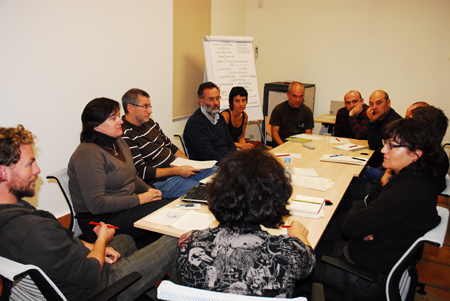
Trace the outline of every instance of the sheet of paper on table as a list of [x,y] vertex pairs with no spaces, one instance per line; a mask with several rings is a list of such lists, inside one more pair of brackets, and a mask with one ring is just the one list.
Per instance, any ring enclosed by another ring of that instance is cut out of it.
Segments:
[[182,210],[175,208],[162,208],[162,209],[144,219],[146,221],[162,225],[169,225],[175,228],[182,229],[187,231],[199,229],[204,229],[208,227],[211,223],[215,221],[215,217],[211,214],[201,213],[194,210]]
[[346,144],[333,146],[333,148],[342,150],[347,151],[354,151],[364,149],[369,147],[367,146],[359,145],[351,143]]
[[292,185],[313,189],[324,191],[325,191],[332,187],[333,184],[329,178],[309,177],[305,177],[293,175],[292,177],[291,175],[291,181]]
[[210,183],[215,175],[216,174],[213,174],[199,181],[201,184],[206,184]]
[[218,162],[215,160],[205,161],[201,161],[191,160],[183,158],[178,157],[170,164],[173,166],[182,166],[186,165],[191,166],[195,168],[204,169],[211,168]]
[[331,155],[327,154],[329,155],[324,155],[320,160],[320,161],[329,162],[340,163],[358,165],[365,165],[367,161],[367,158],[360,157],[346,156],[339,156]]
[[[322,198],[313,197],[302,195],[298,195],[294,198],[297,200],[302,200],[305,202],[301,202],[295,201],[291,199],[289,202],[288,208],[289,208],[292,215],[317,219],[325,216],[324,213],[324,204],[325,200]],[[306,213],[306,211],[310,209],[305,207],[309,207],[310,206],[314,206],[319,207],[320,211],[317,213]],[[317,205],[315,204],[309,204],[306,202],[311,202],[318,203]]]
[[349,144],[350,142],[350,140],[346,138],[332,137],[330,137],[329,142],[332,143]]
[[317,137],[312,135],[304,134],[297,134],[299,135],[294,135],[290,137],[301,138],[313,140],[319,140],[324,138],[320,137]]
[[274,153],[275,157],[283,159],[285,157],[289,157],[299,159],[303,158],[302,157],[300,153]]
[[300,168],[294,167],[294,172],[296,176],[311,177],[318,177],[318,175],[314,168]]

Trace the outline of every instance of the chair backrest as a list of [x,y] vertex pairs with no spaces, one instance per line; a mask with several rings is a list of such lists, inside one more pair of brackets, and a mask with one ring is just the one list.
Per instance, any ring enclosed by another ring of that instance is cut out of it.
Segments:
[[185,155],[189,158],[188,152],[186,147],[185,146],[184,140],[182,135],[180,135],[176,134],[175,136],[174,134],[174,138],[177,138],[173,140],[175,141],[173,141],[176,146],[180,149],[179,144],[176,143],[176,142],[178,139],[181,143],[182,150]]
[[282,298],[275,298],[252,296],[246,296],[206,290],[195,288],[174,284],[173,282],[167,280],[163,280],[157,289],[157,295],[158,299],[163,300],[167,300],[174,301],[178,300],[183,301],[254,301],[271,299],[279,301],[307,301],[307,299],[303,297],[291,298],[292,299]]
[[7,283],[3,283],[3,289],[2,298],[4,293],[8,290],[10,294],[9,299],[12,300],[67,300],[62,293],[46,274],[37,266],[29,264],[22,264],[0,256],[0,275],[5,279],[9,280],[12,284],[11,288],[7,287]]
[[429,231],[423,236],[417,239],[394,266],[391,270],[388,276],[386,286],[386,295],[388,301],[413,300],[415,293],[415,289],[417,282],[417,272],[415,268],[415,262],[417,258],[417,254],[422,251],[422,247],[425,243],[429,243],[441,247],[444,243],[449,217],[449,212],[447,208],[439,207],[438,205],[437,210],[438,214],[441,218],[441,222],[433,229]]
[[76,212],[74,211],[73,204],[70,194],[69,187],[69,178],[67,172],[67,168],[65,168],[47,175],[46,179],[55,179],[57,182],[62,192],[69,207],[71,215],[71,220],[69,228],[74,232],[75,237],[81,236],[82,232],[78,224],[78,222],[75,218]]

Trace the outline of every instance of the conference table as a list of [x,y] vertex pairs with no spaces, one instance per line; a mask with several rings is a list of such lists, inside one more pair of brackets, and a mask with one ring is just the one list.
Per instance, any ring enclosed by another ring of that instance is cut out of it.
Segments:
[[[325,114],[318,117],[314,118],[314,122],[317,123],[321,123],[323,128],[324,127],[327,128],[327,132],[330,133],[332,133],[336,120],[336,114]],[[320,132],[322,133],[322,129]]]
[[[311,149],[304,147],[302,143],[289,141],[271,150],[274,155],[291,154],[291,162],[294,167],[307,168],[314,168],[319,178],[329,178],[334,183],[331,188],[325,191],[316,190],[297,186],[293,186],[293,190],[292,199],[298,195],[302,195],[321,198],[331,201],[333,204],[329,206],[324,206],[324,217],[316,218],[312,218],[296,216],[292,216],[287,219],[285,224],[290,224],[292,220],[297,220],[306,226],[309,231],[308,239],[313,247],[316,247],[320,239],[346,190],[355,175],[358,177],[364,166],[331,162],[322,162],[320,160],[324,154],[330,154],[348,156],[355,156],[369,159],[373,152],[367,148],[354,151],[343,151],[332,147],[340,144],[330,142],[336,140],[335,136],[327,139],[323,136],[310,135],[310,137],[319,139],[307,142],[315,147],[315,149]],[[134,227],[153,231],[171,236],[178,237],[187,232],[186,230],[175,228],[169,225],[163,225],[152,222],[152,215],[158,214],[158,210],[134,223]],[[182,210],[176,205],[185,204],[179,198],[174,201],[159,210],[161,210],[169,208],[175,210]],[[285,227],[277,230],[270,229],[268,232],[275,235],[288,233]],[[367,140],[363,140],[349,139],[351,143],[367,146],[368,144]],[[194,211],[211,214],[207,205],[201,205],[200,209]],[[215,227],[219,224],[215,220],[207,227]],[[283,162],[285,157],[280,156],[279,159]],[[299,153],[302,158],[297,158]]]

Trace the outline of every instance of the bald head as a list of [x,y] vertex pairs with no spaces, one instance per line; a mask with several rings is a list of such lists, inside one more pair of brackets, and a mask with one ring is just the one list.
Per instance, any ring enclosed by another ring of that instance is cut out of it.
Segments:
[[411,118],[412,116],[412,110],[413,110],[418,107],[430,106],[429,105],[429,104],[425,102],[416,102],[414,103],[408,107],[405,116],[405,118]]
[[289,89],[287,93],[288,101],[289,105],[293,108],[299,108],[302,103],[303,103],[304,95],[304,86],[299,82],[293,82],[289,85]]
[[355,90],[352,90],[345,94],[344,99],[344,103],[346,108],[349,112],[359,104],[364,102],[364,100],[361,96],[360,92]]
[[378,91],[373,92],[370,97],[369,100],[369,106],[372,111],[373,109],[373,115],[378,118],[375,118],[379,121],[383,120],[389,112],[390,110],[391,103],[388,95],[385,91],[381,90],[376,90]]

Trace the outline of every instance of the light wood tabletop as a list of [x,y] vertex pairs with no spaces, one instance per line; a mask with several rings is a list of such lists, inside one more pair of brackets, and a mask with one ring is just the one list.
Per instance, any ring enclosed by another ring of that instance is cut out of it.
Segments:
[[[289,141],[270,151],[274,154],[279,153],[286,153],[301,154],[301,158],[292,158],[291,160],[293,167],[310,168],[314,168],[320,178],[330,178],[334,183],[332,187],[326,191],[322,191],[293,186],[293,197],[300,194],[301,195],[323,198],[330,201],[334,204],[330,206],[324,206],[324,211],[325,217],[319,219],[294,216],[289,217],[285,224],[290,224],[291,220],[296,220],[302,223],[308,228],[309,232],[308,239],[313,247],[315,248],[321,237],[326,227],[351,181],[353,177],[359,175],[364,166],[327,162],[321,162],[320,159],[324,154],[342,154],[345,156],[356,156],[369,158],[373,152],[367,148],[352,152],[339,150],[332,147],[339,144],[327,142],[323,136],[311,135],[322,139],[307,142],[316,148],[312,150],[304,147],[301,143]],[[150,222],[151,217],[155,212],[150,215],[136,222],[135,227],[144,229],[172,236],[179,237],[187,231],[185,230]],[[183,203],[179,198],[171,203],[162,208],[172,208],[175,210],[177,204]],[[361,145],[368,145],[366,140],[358,140],[350,139],[350,142]],[[211,214],[207,206],[201,204],[200,212]],[[270,231],[273,234],[279,234],[286,233],[286,229]],[[216,221],[208,227],[213,227],[217,226],[218,222]],[[279,157],[279,161],[284,161],[284,157]],[[360,154],[365,153],[369,155]]]
[[327,124],[333,124],[334,126],[336,119],[336,115],[334,114],[325,114],[318,117],[314,118],[314,122],[318,123]]

